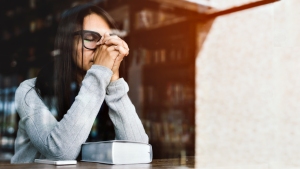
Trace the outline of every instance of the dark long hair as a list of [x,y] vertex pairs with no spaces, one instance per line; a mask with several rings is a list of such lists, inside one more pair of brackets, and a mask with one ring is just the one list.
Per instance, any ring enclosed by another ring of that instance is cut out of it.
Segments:
[[[53,61],[49,64],[43,68],[41,70],[36,78],[35,89],[39,96],[42,98],[49,96],[53,96],[56,98],[57,120],[61,120],[64,114],[66,114],[72,103],[72,101],[76,95],[72,94],[71,85],[75,79],[76,75],[80,70],[76,65],[73,59],[74,51],[74,41],[73,32],[78,30],[82,30],[84,17],[93,13],[97,14],[105,19],[111,29],[115,29],[116,27],[114,22],[112,18],[101,8],[90,3],[86,3],[88,4],[79,5],[71,8],[67,10],[62,14],[60,22],[55,39],[54,50],[57,55],[53,57]],[[82,58],[83,56],[83,48],[82,50]],[[82,60],[83,63],[83,57]]]

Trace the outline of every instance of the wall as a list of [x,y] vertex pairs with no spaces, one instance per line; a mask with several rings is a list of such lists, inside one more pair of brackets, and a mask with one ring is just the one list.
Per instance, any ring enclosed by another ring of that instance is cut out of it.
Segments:
[[[251,166],[275,168],[279,166],[300,166],[300,83],[299,73],[300,69],[300,21],[298,17],[300,13],[300,0],[287,0],[219,17],[210,22],[198,24],[198,40],[201,45],[204,39],[203,45],[199,48],[196,63],[196,146],[197,166],[203,168],[231,166]],[[200,32],[207,32],[207,24],[212,24],[206,37]]]

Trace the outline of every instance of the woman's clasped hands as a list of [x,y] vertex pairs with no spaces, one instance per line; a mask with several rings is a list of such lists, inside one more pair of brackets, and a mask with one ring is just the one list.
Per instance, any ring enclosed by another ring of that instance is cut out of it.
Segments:
[[127,43],[116,35],[110,35],[107,31],[96,44],[99,45],[95,50],[94,57],[94,64],[101,65],[110,68],[113,72],[113,74],[111,80],[112,81],[119,79],[119,68],[123,58],[129,54],[129,49]]

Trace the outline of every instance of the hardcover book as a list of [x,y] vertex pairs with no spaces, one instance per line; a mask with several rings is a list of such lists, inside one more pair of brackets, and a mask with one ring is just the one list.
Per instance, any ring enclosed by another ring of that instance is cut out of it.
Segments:
[[150,163],[152,160],[153,153],[152,152],[152,145],[139,142],[135,142],[124,140],[111,140],[111,141],[89,142],[83,144],[82,147],[82,161],[90,162],[94,162],[110,164],[131,164],[146,163]]

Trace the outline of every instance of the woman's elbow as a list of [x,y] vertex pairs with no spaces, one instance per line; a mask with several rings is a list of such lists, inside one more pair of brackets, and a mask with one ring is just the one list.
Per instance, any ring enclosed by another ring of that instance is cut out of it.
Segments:
[[149,138],[147,134],[145,133],[142,137],[141,142],[148,144],[149,144]]
[[65,149],[63,148],[59,150],[58,149],[54,150],[50,150],[50,152],[47,156],[47,158],[54,160],[75,160],[79,154],[80,150],[79,151],[71,148],[69,149]]

